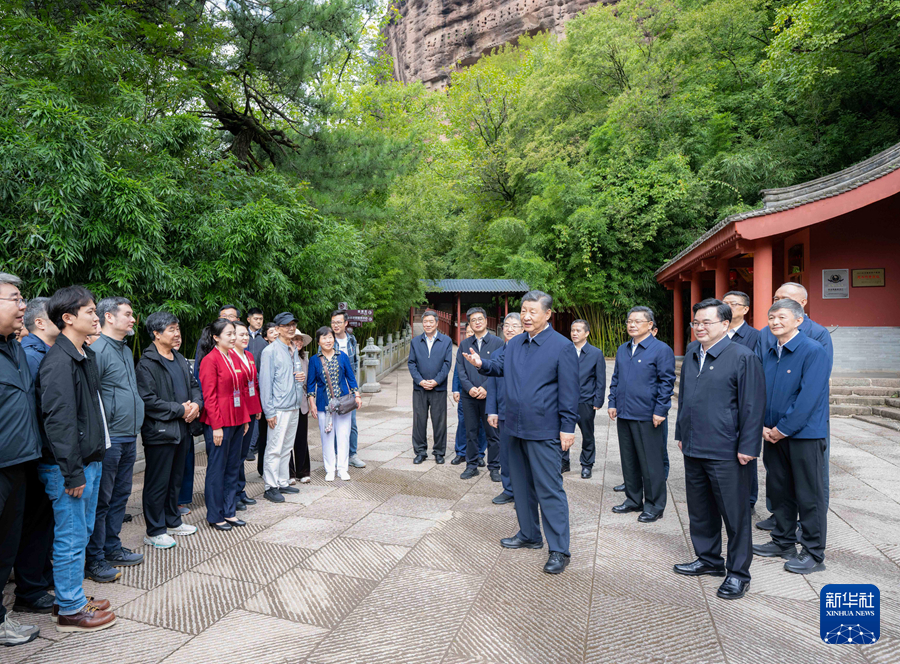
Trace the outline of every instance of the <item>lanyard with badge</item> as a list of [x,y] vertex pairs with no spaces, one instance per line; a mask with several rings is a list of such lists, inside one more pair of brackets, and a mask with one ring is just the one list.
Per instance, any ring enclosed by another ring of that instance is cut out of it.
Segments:
[[240,397],[239,380],[237,376],[237,371],[235,368],[229,355],[220,350],[229,368],[229,372],[232,378],[234,406],[236,408],[240,408],[241,404]]
[[255,396],[255,383],[257,372],[255,366],[255,362],[245,354],[241,358],[248,370],[248,395],[251,397]]

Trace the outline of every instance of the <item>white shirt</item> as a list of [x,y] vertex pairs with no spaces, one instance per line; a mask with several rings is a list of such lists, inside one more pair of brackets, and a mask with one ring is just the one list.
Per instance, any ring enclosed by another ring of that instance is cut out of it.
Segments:
[[582,349],[576,346],[575,345],[576,352],[578,357],[580,358],[580,356]]
[[343,339],[337,339],[336,337],[336,342],[338,346],[338,349],[348,355],[349,355],[348,349],[349,347],[349,336],[345,335]]
[[746,324],[743,320],[741,324],[741,325],[735,328],[730,328],[727,332],[729,339],[733,338],[737,330],[738,330]]
[[426,334],[425,339],[427,345],[429,358],[433,346],[437,337],[437,333],[436,333],[430,337]]
[[[700,349],[700,357],[699,368],[701,372],[703,367],[705,360],[707,354],[709,349],[704,350],[703,346],[701,344]],[[720,339],[710,347],[710,349],[722,341],[722,339]]]
[[776,352],[779,359],[780,360],[783,350],[783,346],[796,336],[799,332],[798,328],[791,337],[782,344],[781,342],[776,342]]

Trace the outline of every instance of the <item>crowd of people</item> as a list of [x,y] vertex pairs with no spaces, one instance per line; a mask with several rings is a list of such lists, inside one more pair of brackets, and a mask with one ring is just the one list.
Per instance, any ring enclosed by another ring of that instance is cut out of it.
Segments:
[[[309,480],[308,415],[319,425],[326,481],[350,481],[349,466],[364,467],[357,453],[356,411],[362,404],[358,388],[359,350],[342,310],[315,332],[316,354],[304,350],[314,339],[297,329],[297,317],[284,311],[265,324],[262,310],[250,309],[244,322],[237,306],[225,305],[200,336],[193,365],[179,352],[182,340],[178,317],[165,310],[148,315],[144,323],[151,342],[135,365],[129,342],[137,321],[130,301],[121,297],[97,298],[81,285],[61,288],[48,298],[23,299],[19,278],[0,272],[0,578],[16,577],[14,612],[51,613],[59,632],[96,631],[117,622],[109,600],[85,596],[82,581],[115,582],[124,567],[143,564],[144,556],[123,546],[120,536],[131,491],[138,434],[143,444],[145,463],[142,505],[148,546],[168,550],[199,529],[183,520],[194,500],[194,438],[202,435],[208,460],[203,493],[208,527],[225,532],[247,525],[240,513],[257,503],[246,493],[245,461],[254,459],[265,484],[263,499],[278,504]],[[434,463],[445,463],[448,381],[459,416],[454,464],[465,465],[460,480],[474,479],[483,467],[502,488],[493,503],[514,503],[520,531],[499,543],[505,548],[550,548],[544,572],[559,575],[569,563],[569,509],[563,483],[577,426],[582,432],[581,478],[590,479],[595,458],[595,415],[605,404],[618,432],[625,501],[611,509],[617,514],[638,513],[638,522],[650,524],[662,518],[667,504],[667,428],[675,381],[675,352],[659,339],[653,310],[637,306],[627,314],[628,341],[618,348],[608,394],[604,354],[589,343],[589,322],[574,320],[567,339],[551,326],[552,297],[538,290],[524,295],[520,311],[504,318],[501,338],[487,330],[487,314],[479,307],[468,310],[466,337],[455,353],[433,310],[422,315],[423,333],[411,341],[408,364],[413,381],[413,464],[427,461],[427,419],[431,413]],[[694,341],[688,346],[681,369],[675,439],[684,458],[690,532],[697,560],[673,566],[677,574],[725,576],[718,596],[731,600],[746,594],[752,555],[785,558],[785,570],[803,574],[823,569],[828,493],[828,390],[832,353],[828,332],[805,316],[806,291],[790,282],[777,290],[766,327],[757,332],[745,322],[750,297],[737,291],[693,305]],[[767,470],[767,504],[773,515],[756,526],[773,531],[770,543],[753,546],[750,534],[760,450]],[[0,605],[0,644],[18,645],[35,639],[39,628],[19,622]],[[728,534],[727,559],[722,558],[721,523]]]

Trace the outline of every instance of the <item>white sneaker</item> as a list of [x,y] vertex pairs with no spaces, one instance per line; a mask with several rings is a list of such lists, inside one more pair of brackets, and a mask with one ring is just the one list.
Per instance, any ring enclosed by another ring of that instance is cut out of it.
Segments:
[[23,625],[14,620],[11,611],[6,614],[4,621],[0,625],[0,645],[7,646],[13,646],[25,644],[34,640],[39,635],[39,627],[31,625]]
[[197,532],[198,528],[192,524],[182,523],[179,527],[175,528],[168,528],[167,531],[168,535],[185,536],[192,535]]
[[332,472],[330,473],[326,473],[325,481],[328,482],[333,482],[335,478],[335,474]]
[[349,465],[356,468],[362,468],[366,467],[366,462],[362,461],[358,454],[355,454],[349,457]]
[[156,548],[165,549],[171,548],[176,546],[176,542],[169,534],[161,534],[151,537],[145,536],[143,540],[145,544],[151,545]]
[[346,470],[342,470],[338,471],[338,476],[339,476],[341,480],[345,481],[349,481],[351,478],[349,474]]
[[300,481],[301,484],[306,484],[311,482],[311,477],[307,476],[304,477],[300,479]]

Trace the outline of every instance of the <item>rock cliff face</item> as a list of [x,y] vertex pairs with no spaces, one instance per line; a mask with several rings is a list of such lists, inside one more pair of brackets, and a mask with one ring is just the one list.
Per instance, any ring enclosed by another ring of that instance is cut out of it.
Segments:
[[611,3],[615,0],[404,0],[396,5],[400,17],[385,28],[386,43],[385,50],[394,58],[394,77],[404,83],[420,80],[430,89],[442,89],[449,83],[449,74],[461,66],[468,66],[493,49],[507,43],[515,43],[520,36],[546,31],[562,35],[566,21],[591,6],[601,3]]

